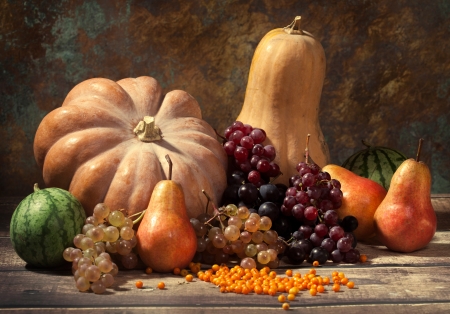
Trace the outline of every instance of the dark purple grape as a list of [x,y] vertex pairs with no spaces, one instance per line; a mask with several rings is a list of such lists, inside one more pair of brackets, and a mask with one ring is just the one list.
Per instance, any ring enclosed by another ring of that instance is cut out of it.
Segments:
[[324,213],[330,210],[333,210],[334,208],[333,203],[330,201],[325,199],[320,201],[318,206]]
[[338,215],[336,211],[334,210],[329,210],[325,212],[324,215],[323,219],[325,224],[330,227],[336,226],[338,223]]
[[269,158],[270,161],[272,161],[274,160],[276,156],[276,152],[274,146],[272,145],[267,145],[265,146],[264,147],[264,153],[263,155],[268,158]]
[[348,252],[352,247],[352,239],[345,237],[343,237],[338,240],[336,246],[337,244],[337,249],[338,249],[342,252]]
[[298,171],[299,174],[302,178],[305,174],[310,173],[311,173],[311,169],[307,166],[303,166],[305,167],[301,167]]
[[358,221],[356,217],[349,215],[343,218],[340,224],[344,231],[349,232],[353,232],[358,226]]
[[309,260],[313,262],[317,260],[319,264],[325,264],[328,259],[328,251],[324,248],[319,246],[312,249],[309,256]]
[[310,236],[313,232],[313,228],[311,226],[305,225],[303,225],[299,227],[298,231],[302,232],[304,234],[305,238],[309,238]]
[[289,209],[291,210],[293,207],[293,206],[297,204],[297,202],[294,196],[286,196],[283,201],[283,205],[284,205]]
[[240,145],[240,142],[244,134],[241,130],[236,130],[229,136],[229,140],[234,142],[236,145]]
[[297,189],[294,187],[290,187],[286,190],[285,195],[286,196],[296,196],[297,192]]
[[327,172],[319,172],[317,176],[317,180],[320,181],[327,181],[331,180],[331,177],[329,173]]
[[241,146],[237,146],[234,152],[234,156],[236,160],[240,163],[246,161],[248,157],[248,150]]
[[320,198],[321,194],[321,189],[319,187],[315,186],[309,186],[306,192],[310,199],[318,200]]
[[270,161],[270,168],[268,172],[266,173],[271,177],[276,177],[281,173],[279,165],[272,161],[271,163]]
[[342,199],[342,194],[341,190],[337,188],[332,188],[334,189],[331,189],[328,196],[329,200],[333,202],[333,203],[337,203],[341,201]]
[[304,214],[305,206],[301,204],[297,204],[293,206],[291,212],[293,217],[297,219],[298,221],[302,221],[304,217]]
[[320,223],[315,226],[314,231],[319,237],[323,238],[328,234],[329,230],[327,226],[323,223]]
[[244,131],[243,131],[245,135],[249,135],[253,129],[251,125],[247,124],[243,124],[243,130],[246,130]]
[[319,173],[320,169],[320,168],[317,164],[313,163],[312,163],[307,166],[311,169],[311,173],[315,175],[317,175]]
[[331,179],[330,182],[333,187],[339,189],[341,188],[341,185],[339,181],[335,179]]
[[296,166],[296,170],[297,172],[303,167],[307,167],[307,164],[304,162],[299,162]]
[[295,176],[291,176],[289,179],[289,186],[292,187],[295,181],[302,178],[301,177],[300,175],[293,175]]
[[[313,186],[314,185],[316,180],[315,175],[314,175],[311,173],[306,173],[306,174],[302,176],[302,186],[309,187]],[[236,156],[236,153],[235,154]]]
[[237,146],[233,141],[228,141],[223,144],[223,147],[225,151],[228,156],[234,156],[234,152]]
[[239,121],[234,121],[231,126],[231,127],[233,131],[238,130],[242,130],[240,131],[245,132],[245,127],[243,122]]
[[261,176],[259,172],[255,170],[251,170],[248,174],[248,176],[247,178],[250,183],[256,184],[260,182],[261,178]]
[[300,264],[304,261],[307,256],[307,255],[302,247],[292,246],[294,247],[289,247],[288,251],[287,252],[287,256],[289,260],[290,263],[296,265]]
[[275,203],[271,202],[264,202],[259,206],[258,211],[257,211],[260,216],[265,216],[269,217],[272,221],[273,222],[279,217],[280,209]]
[[303,187],[302,180],[300,177],[299,179],[295,180],[292,185],[294,187],[299,191],[302,190]]
[[253,169],[257,169],[257,165],[258,163],[261,159],[261,157],[257,155],[252,155],[250,158],[250,163]]
[[340,263],[343,259],[344,257],[342,253],[337,249],[335,250],[333,250],[330,255],[331,255],[331,260],[335,263]]
[[231,184],[233,185],[228,185],[225,190],[222,197],[222,204],[226,205],[231,204],[235,204],[239,202],[239,197],[238,193],[240,186],[241,185],[235,184]]
[[347,263],[356,263],[359,261],[360,257],[360,252],[356,249],[354,249],[352,248],[344,254],[344,256],[343,261]]
[[276,202],[280,197],[280,192],[277,186],[273,184],[263,184],[259,189],[259,193],[261,197],[262,200],[265,201]]
[[305,205],[306,204],[310,201],[310,199],[307,193],[308,192],[302,191],[297,191],[295,195],[295,200],[296,198],[297,203]]
[[320,246],[324,248],[330,253],[334,250],[336,249],[336,243],[330,238],[324,238]]
[[291,244],[291,247],[298,247],[302,248],[304,252],[305,252],[308,256],[313,248],[313,244],[307,239],[304,239],[296,241]]
[[254,144],[253,139],[249,136],[243,136],[240,141],[240,145],[245,148],[249,150],[253,148]]
[[292,209],[290,209],[284,205],[281,205],[280,210],[281,213],[285,216],[292,216]]
[[240,200],[247,204],[251,204],[255,203],[258,197],[258,190],[254,184],[250,183],[247,183],[240,186],[238,192],[238,196]]
[[292,237],[296,240],[300,240],[305,239],[303,232],[296,230],[298,231],[295,231],[292,235]]
[[320,190],[321,188],[321,193],[320,197],[321,199],[329,201],[331,204],[332,202],[328,200],[330,189],[327,187],[321,187]]
[[304,215],[305,219],[309,220],[310,221],[315,221],[318,215],[318,209],[313,206],[309,206],[305,208]]
[[230,126],[228,127],[224,130],[224,136],[228,141],[229,139],[229,137],[232,133],[234,131],[232,127]]
[[259,144],[263,142],[266,138],[266,134],[264,130],[258,128],[254,128],[251,132],[250,135],[253,139],[255,144]]
[[332,240],[336,242],[344,236],[344,231],[342,227],[338,226],[335,226],[331,228],[329,232],[329,235]]
[[252,169],[252,167],[248,159],[245,160],[241,162],[236,160],[236,163],[238,163],[239,167],[240,170],[246,173],[249,173]]
[[319,237],[316,233],[312,233],[310,237],[309,238],[309,239],[313,245],[315,247],[316,247],[320,246],[323,240],[323,237]]
[[257,163],[256,168],[259,172],[264,173],[269,171],[270,169],[270,162],[264,159],[260,159]]
[[352,232],[345,232],[344,235],[344,237],[351,239],[352,243],[352,247],[355,248],[357,245],[357,240],[355,236]]
[[261,144],[255,144],[252,149],[252,154],[254,155],[261,156],[259,157],[263,156],[264,150],[264,146]]

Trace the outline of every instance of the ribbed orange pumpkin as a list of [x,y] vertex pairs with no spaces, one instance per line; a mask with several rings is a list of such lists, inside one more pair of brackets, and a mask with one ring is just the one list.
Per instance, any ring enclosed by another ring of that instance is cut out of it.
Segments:
[[329,163],[329,152],[319,124],[318,115],[319,105],[325,74],[326,61],[323,46],[309,33],[300,29],[300,17],[296,17],[292,24],[284,28],[275,29],[266,34],[257,47],[252,60],[244,102],[242,109],[236,120],[264,129],[267,134],[267,142],[273,145],[277,152],[276,161],[284,175],[275,181],[287,184],[289,177],[294,174],[297,163],[304,160],[307,135],[310,133],[309,152],[313,160],[321,167]]
[[187,210],[190,217],[195,217],[206,210],[207,199],[202,192],[203,188],[217,205],[226,186],[226,175],[227,157],[211,126],[202,119],[200,107],[195,99],[185,91],[175,90],[163,95],[161,85],[153,78],[149,77],[125,78],[116,82],[102,78],[89,79],[77,85],[70,91],[61,107],[50,112],[42,121],[36,133],[34,144],[34,152],[37,163],[42,168],[45,184],[49,187],[57,187],[68,190],[82,203],[87,215],[91,215],[94,207],[97,203],[104,202],[113,209],[127,208],[129,215],[147,209],[153,189],[157,182],[167,178],[169,166],[164,156],[168,154],[177,168],[172,179],[181,185],[184,191]]

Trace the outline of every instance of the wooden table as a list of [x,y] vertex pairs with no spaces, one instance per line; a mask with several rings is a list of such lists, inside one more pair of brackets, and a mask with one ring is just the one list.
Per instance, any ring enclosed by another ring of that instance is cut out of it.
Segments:
[[[11,215],[21,199],[13,198],[0,198],[0,275],[0,310],[13,313],[22,312],[63,313],[72,312],[141,313],[154,311],[176,313],[209,313],[213,311],[251,313],[282,311],[281,306],[276,297],[266,295],[222,293],[213,284],[197,281],[186,283],[182,277],[169,274],[145,274],[143,270],[123,270],[117,275],[115,284],[104,294],[82,293],[77,290],[69,267],[63,267],[53,270],[42,270],[28,267],[14,252],[9,237],[9,226]],[[365,312],[398,313],[450,313],[450,194],[448,195],[433,195],[432,200],[438,219],[438,230],[433,240],[425,249],[409,254],[394,253],[377,244],[358,244],[357,248],[369,257],[367,263],[349,264],[337,264],[329,263],[317,268],[317,274],[325,276],[336,270],[342,271],[357,284],[354,290],[346,288],[335,294],[328,286],[327,292],[313,297],[306,291],[302,291],[290,305],[291,310],[303,313],[319,313],[325,309],[330,313],[361,313]],[[311,270],[311,265],[306,262],[294,268],[285,264],[276,271],[283,276],[286,269],[290,268],[303,274]],[[136,280],[143,280],[146,289],[137,289],[134,284]],[[166,283],[166,290],[154,289],[157,283],[162,280]]]

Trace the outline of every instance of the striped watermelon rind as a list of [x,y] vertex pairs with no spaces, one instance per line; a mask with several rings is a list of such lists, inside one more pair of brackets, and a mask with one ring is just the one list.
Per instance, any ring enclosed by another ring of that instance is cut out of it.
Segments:
[[73,238],[80,233],[84,224],[86,217],[85,212],[80,202],[71,194],[65,190],[57,188],[48,188],[41,190],[37,189],[31,194],[21,201],[15,210],[11,219],[10,228],[10,236],[13,247],[19,257],[29,264],[36,267],[56,267],[61,265],[65,262],[62,254],[65,248],[73,245]]
[[387,190],[389,189],[392,176],[403,161],[404,161],[408,158],[404,154],[396,150],[390,148],[378,146],[372,147],[366,144],[367,148],[357,152],[350,156],[342,165],[342,166],[358,175],[372,180],[379,183]]

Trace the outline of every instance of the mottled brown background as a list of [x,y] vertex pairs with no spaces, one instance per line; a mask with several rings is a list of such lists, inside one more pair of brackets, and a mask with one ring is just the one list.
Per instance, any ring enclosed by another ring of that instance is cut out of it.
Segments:
[[[50,111],[60,105],[71,88],[78,83],[91,77],[105,77],[115,80],[149,74],[159,80],[165,90],[182,89],[192,94],[200,103],[205,120],[221,131],[236,118],[242,105],[251,59],[258,41],[271,29],[288,25],[296,15],[301,15],[304,29],[312,33],[322,42],[327,58],[327,69],[320,110],[320,122],[330,149],[332,162],[340,164],[355,151],[363,148],[360,142],[362,138],[373,144],[397,148],[409,156],[414,156],[419,138],[424,137],[423,158],[431,168],[433,178],[432,193],[450,193],[450,128],[450,0],[390,0],[304,1],[282,0],[160,1],[126,0],[120,1],[98,0],[75,1],[71,0],[27,1],[0,0],[0,196],[24,196],[30,193],[34,182],[42,182],[41,174],[34,160],[32,148],[35,131],[43,117]],[[281,125],[288,130],[290,125]]]

